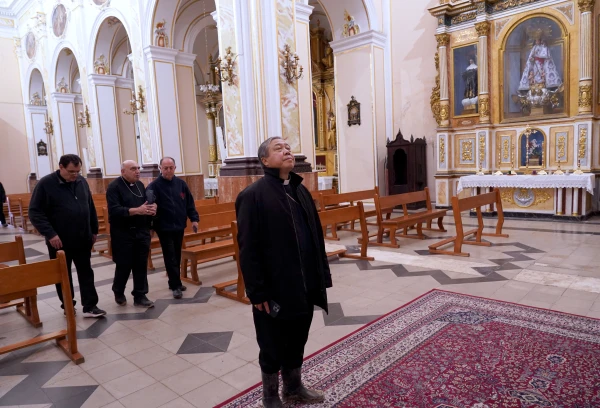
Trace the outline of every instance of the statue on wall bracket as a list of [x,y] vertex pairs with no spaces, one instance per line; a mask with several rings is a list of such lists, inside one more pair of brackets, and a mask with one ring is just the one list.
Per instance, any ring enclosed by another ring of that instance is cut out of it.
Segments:
[[37,155],[40,156],[48,156],[47,145],[43,140],[40,140],[37,144]]
[[348,126],[356,125],[360,126],[361,122],[360,115],[360,103],[356,101],[356,100],[353,95],[352,97],[351,95],[351,101],[347,104],[348,110]]

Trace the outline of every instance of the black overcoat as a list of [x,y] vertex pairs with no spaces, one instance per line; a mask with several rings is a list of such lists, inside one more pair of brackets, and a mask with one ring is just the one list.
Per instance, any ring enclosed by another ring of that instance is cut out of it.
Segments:
[[[284,317],[296,315],[306,310],[307,303],[316,305],[327,311],[327,299],[326,288],[333,286],[325,249],[323,234],[318,214],[310,193],[301,183],[303,178],[294,173],[290,173],[290,184],[295,188],[300,203],[306,214],[306,219],[314,245],[316,259],[303,264],[313,264],[315,270],[302,271],[300,255],[290,207],[287,200],[283,182],[275,169],[265,169],[265,176],[241,192],[236,201],[236,208],[238,227],[238,241],[240,249],[240,264],[246,287],[246,292],[253,305],[272,300],[281,306],[280,316]],[[302,273],[312,273],[311,278],[317,282],[318,293],[306,293]]]

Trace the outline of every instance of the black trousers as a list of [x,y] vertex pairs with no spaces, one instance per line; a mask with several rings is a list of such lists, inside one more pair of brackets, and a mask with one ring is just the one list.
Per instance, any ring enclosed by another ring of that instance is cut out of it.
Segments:
[[291,319],[277,319],[253,307],[253,315],[256,332],[257,340],[260,349],[259,356],[259,364],[262,371],[266,374],[276,374],[281,368],[290,369],[294,369],[302,366],[304,354],[304,349],[308,336],[313,317],[313,313],[312,309],[308,314]]
[[181,254],[184,231],[156,231],[161,245],[165,266],[168,276],[168,281],[169,289],[173,290],[178,289],[182,286],[180,275]]
[[3,205],[4,204],[0,203],[0,224],[5,225],[6,223],[6,221],[3,209]]
[[[71,291],[73,298],[73,304],[76,305],[72,276],[72,264],[74,263],[76,268],[79,284],[80,294],[84,312],[90,311],[98,304],[98,297],[94,282],[94,273],[90,263],[92,243],[90,242],[89,248],[75,249],[60,249],[65,252]],[[65,308],[61,284],[55,284],[58,296],[62,303],[61,307]],[[57,250],[47,243],[50,259],[56,259],[57,255]]]
[[113,260],[116,264],[115,273],[112,289],[115,295],[123,295],[130,275],[133,274],[133,289],[131,293],[135,299],[143,298],[148,292],[147,263],[151,238],[150,231],[145,228],[137,228],[125,229],[111,228],[111,242],[112,246]]

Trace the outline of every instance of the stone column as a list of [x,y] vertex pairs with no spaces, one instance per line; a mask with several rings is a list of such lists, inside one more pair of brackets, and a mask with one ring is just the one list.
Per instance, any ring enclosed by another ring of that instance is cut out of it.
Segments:
[[558,188],[557,207],[556,215],[563,215],[563,188]]
[[208,167],[209,177],[213,178],[218,176],[217,166],[218,160],[215,123],[215,118],[217,114],[216,108],[214,104],[209,102],[205,102],[205,111],[207,116],[208,126],[209,157],[209,162]]
[[120,141],[115,85],[118,77],[111,75],[90,74],[89,77],[93,98],[92,103],[92,109],[95,110],[93,131],[98,136],[94,139],[98,140],[100,144],[99,149],[102,153],[98,167],[102,168],[103,172],[106,177],[119,177],[121,170],[121,163],[124,159],[121,156]]
[[438,46],[440,81],[440,127],[446,127],[450,126],[450,120],[449,122],[450,111],[448,68],[447,48],[449,43],[450,37],[448,34],[445,33],[436,35]]
[[592,13],[594,6],[595,0],[578,0],[579,9],[581,13],[580,18],[580,46],[579,55],[580,59],[579,63],[580,67],[578,113],[580,114],[587,114],[592,112],[592,82],[593,60],[592,44],[593,42],[593,18]]
[[486,21],[475,24],[475,27],[479,36],[478,49],[478,98],[480,123],[490,123],[489,85],[488,43],[488,37],[490,29],[490,23]]
[[573,206],[572,215],[574,216],[578,216],[579,214],[579,188],[574,188],[573,191]]

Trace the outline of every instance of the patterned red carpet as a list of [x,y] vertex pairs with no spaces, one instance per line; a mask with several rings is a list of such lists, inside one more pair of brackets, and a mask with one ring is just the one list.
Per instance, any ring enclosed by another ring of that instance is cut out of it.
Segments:
[[[305,382],[326,391],[326,402],[318,406],[324,407],[488,408],[557,407],[587,408],[600,407],[600,320],[442,291],[434,290],[363,328],[307,359],[303,367]],[[262,388],[257,385],[220,406],[225,407],[260,407]]]

